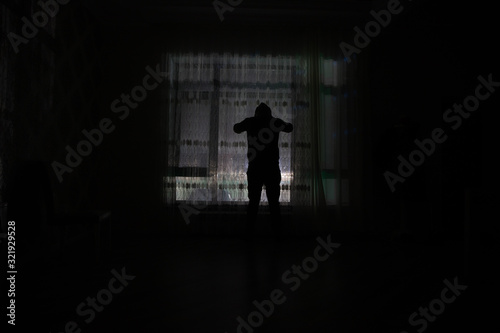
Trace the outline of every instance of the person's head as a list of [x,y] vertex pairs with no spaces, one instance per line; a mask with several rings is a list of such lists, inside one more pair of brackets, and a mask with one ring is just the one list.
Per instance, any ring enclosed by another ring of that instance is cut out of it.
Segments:
[[271,110],[268,105],[267,105],[264,103],[260,103],[258,107],[256,108],[255,113],[255,117],[260,118],[267,119],[272,118]]

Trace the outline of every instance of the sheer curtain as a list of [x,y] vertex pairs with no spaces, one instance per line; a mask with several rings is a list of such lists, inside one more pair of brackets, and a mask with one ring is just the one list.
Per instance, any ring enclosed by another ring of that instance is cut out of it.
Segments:
[[[360,214],[362,202],[363,124],[362,105],[358,100],[360,93],[358,66],[356,60],[348,64],[336,50],[321,50],[319,40],[313,38],[299,48],[305,52],[277,54],[273,52],[265,55],[246,53],[212,52],[165,52],[163,65],[170,78],[163,97],[162,126],[163,130],[165,171],[163,179],[163,202],[172,208],[181,203],[191,205],[200,204],[214,207],[241,206],[247,203],[246,158],[247,146],[246,135],[233,133],[234,124],[254,115],[256,106],[262,102],[269,104],[273,115],[295,125],[292,133],[280,133],[280,166],[282,174],[281,206],[299,207],[315,217],[316,226],[328,226]],[[267,205],[266,195],[262,191],[262,204]]]
[[359,55],[353,54],[349,63],[339,48],[340,42],[352,37],[348,31],[344,36],[337,31],[310,31],[304,49],[308,72],[306,93],[310,101],[308,111],[311,129],[310,133],[312,147],[310,155],[311,162],[301,161],[310,170],[308,180],[312,187],[310,194],[310,207],[317,228],[324,229],[364,231],[369,227],[369,216],[372,208],[368,199],[371,184],[367,176],[371,171],[371,159],[367,153],[370,149],[369,133],[370,123],[369,92],[367,88],[370,80],[368,68],[370,56],[369,50],[363,50],[364,53]]
[[[202,201],[208,204],[241,204],[247,201],[246,170],[248,163],[246,155],[247,150],[246,135],[233,133],[233,125],[253,115],[258,104],[263,102],[270,106],[274,116],[293,123],[297,120],[301,123],[293,134],[280,133],[280,166],[282,174],[282,192],[280,200],[285,205],[291,202],[306,205],[307,195],[292,195],[292,183],[298,192],[306,192],[292,168],[292,137],[296,140],[300,149],[310,150],[310,143],[306,142],[308,137],[302,127],[307,128],[306,106],[308,102],[300,91],[305,72],[296,58],[289,56],[267,56],[223,54],[170,54],[165,56],[166,70],[170,76],[167,107],[168,137],[167,153],[168,173],[165,182],[164,203],[172,203],[183,201],[191,204]],[[263,204],[268,203],[264,190],[262,196]],[[299,153],[299,158],[303,158],[304,153]]]

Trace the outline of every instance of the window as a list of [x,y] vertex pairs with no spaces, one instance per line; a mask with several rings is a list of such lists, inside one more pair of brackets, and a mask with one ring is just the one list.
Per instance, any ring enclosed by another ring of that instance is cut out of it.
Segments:
[[[356,68],[336,58],[280,55],[270,56],[222,54],[176,54],[166,56],[164,71],[169,72],[169,84],[164,96],[163,128],[166,171],[163,180],[163,202],[172,206],[181,201],[190,204],[224,205],[245,204],[247,200],[247,139],[245,134],[233,133],[233,125],[254,114],[256,108],[262,101],[270,106],[273,116],[295,125],[292,133],[280,133],[280,166],[282,177],[280,201],[282,205],[305,206],[329,205],[334,206],[351,206],[353,196],[359,201],[359,188],[363,164],[362,151],[360,104],[357,94]],[[266,193],[262,191],[262,203],[267,204]]]
[[[293,123],[294,106],[298,97],[293,83],[298,71],[295,58],[284,56],[260,56],[220,54],[200,55],[187,54],[185,55],[167,56],[167,65],[170,76],[170,87],[168,95],[168,120],[169,126],[168,155],[169,175],[164,179],[166,188],[175,187],[175,201],[222,203],[245,203],[247,199],[247,139],[245,134],[237,134],[232,131],[234,124],[254,115],[256,106],[262,102],[270,106],[273,116]],[[291,165],[292,133],[280,133],[280,167],[282,175],[282,192],[280,198],[281,203],[290,203],[290,191],[293,172]],[[267,203],[265,191],[262,191],[262,202]],[[174,191],[167,191],[170,195],[174,195]]]

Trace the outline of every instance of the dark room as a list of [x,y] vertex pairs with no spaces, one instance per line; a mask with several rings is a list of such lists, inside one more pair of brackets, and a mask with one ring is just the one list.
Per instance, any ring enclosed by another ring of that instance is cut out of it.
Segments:
[[480,332],[497,327],[497,258],[500,233],[494,202],[498,202],[494,112],[499,110],[500,79],[498,43],[498,11],[494,4],[486,1],[374,0],[120,0],[0,0],[0,235],[3,312],[2,332],[100,333],[105,332],[365,333]]

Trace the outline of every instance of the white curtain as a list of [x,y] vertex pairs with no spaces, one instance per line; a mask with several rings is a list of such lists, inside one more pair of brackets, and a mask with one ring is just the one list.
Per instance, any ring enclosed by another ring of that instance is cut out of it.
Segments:
[[[280,201],[286,206],[291,200],[290,190],[293,185],[301,189],[300,183],[294,178],[292,143],[297,141],[301,150],[307,150],[311,148],[307,141],[307,101],[300,99],[306,95],[299,91],[306,73],[298,59],[290,56],[268,56],[221,54],[212,54],[191,54],[167,55],[165,60],[170,78],[168,101],[168,165],[169,174],[165,179],[165,188],[164,199],[166,203],[182,202],[193,203],[203,201],[208,204],[239,204],[247,202],[247,182],[246,178],[247,160],[247,144],[246,135],[233,133],[233,125],[248,117],[252,117],[258,104],[263,102],[270,106],[274,117],[280,118],[287,122],[300,121],[293,133],[280,133],[280,166],[282,174],[282,190]],[[268,203],[264,190],[262,194],[263,204]],[[305,158],[306,153],[302,152],[299,158]],[[308,194],[302,194],[304,200]]]
[[[317,215],[324,214],[324,223],[332,223],[360,214],[362,208],[363,128],[362,105],[359,100],[360,90],[356,60],[349,64],[336,52],[319,53],[317,48],[299,55],[276,54],[270,55],[223,53],[165,53],[164,70],[169,73],[169,83],[164,95],[163,127],[166,174],[163,179],[163,198],[166,205],[173,206],[183,203],[219,206],[224,205],[240,205],[248,203],[246,174],[247,162],[247,135],[233,133],[233,125],[253,115],[258,104],[263,102],[269,105],[274,116],[294,125],[293,133],[280,133],[279,143],[282,180],[280,200],[282,206],[305,207]],[[265,191],[262,191],[262,204],[267,204]],[[329,206],[334,208],[334,213],[327,212]]]

